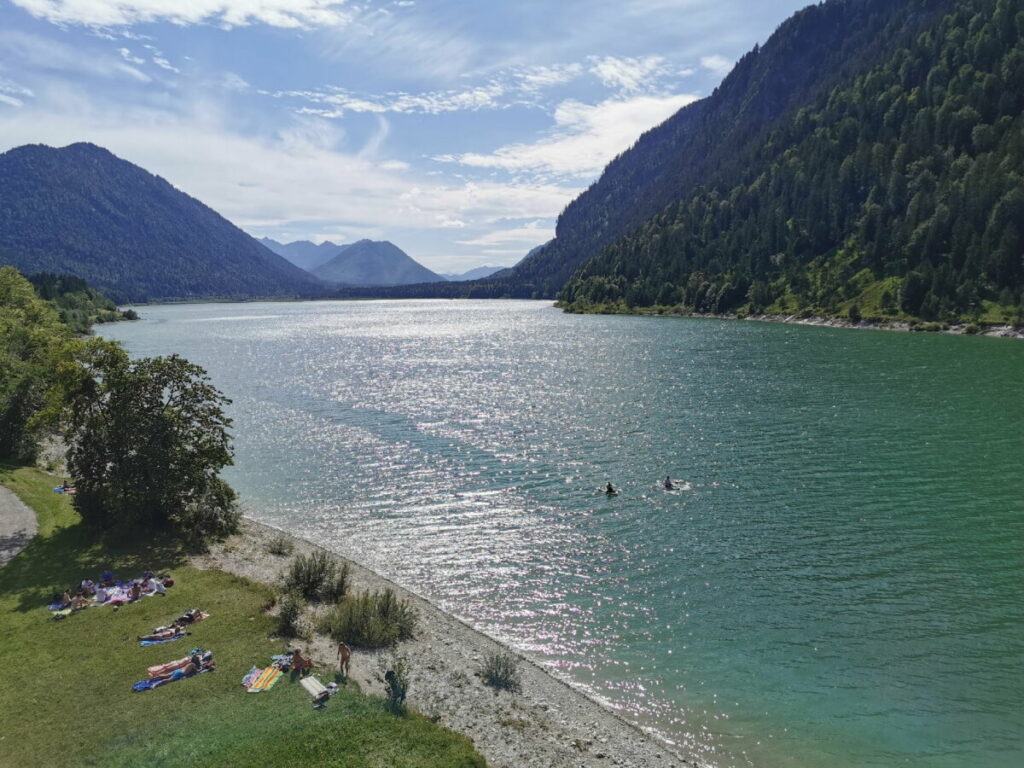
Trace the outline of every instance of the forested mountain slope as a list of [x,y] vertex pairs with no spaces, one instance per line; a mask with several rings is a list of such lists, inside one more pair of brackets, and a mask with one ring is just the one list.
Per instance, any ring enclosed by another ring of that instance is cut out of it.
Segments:
[[[626,219],[633,225],[578,271],[559,298],[575,310],[663,305],[698,311],[800,311],[833,314],[902,314],[929,319],[974,317],[997,321],[1017,316],[1024,276],[1024,4],[1019,0],[834,0],[798,13],[761,50],[744,57],[721,90],[739,73],[744,80],[771,48],[779,68],[788,54],[805,60],[804,49],[820,36],[834,41],[835,25],[851,13],[863,17],[862,43],[846,68],[860,73],[830,80],[830,88],[806,88],[804,104],[765,130],[756,142],[738,145],[732,161],[715,153],[704,106],[697,111],[706,121],[684,144],[691,148],[706,147],[710,161],[677,152],[669,159],[673,171],[644,186],[631,210],[661,202],[660,211],[640,221],[606,211],[627,206],[629,183],[611,183],[623,174],[614,163],[587,196],[608,187],[600,202],[585,202],[591,216],[579,217],[572,207],[561,217],[557,242],[598,245]],[[641,140],[634,153],[682,113]],[[743,122],[742,109],[732,119]]]
[[169,183],[95,145],[82,143],[57,149],[40,145],[21,146],[0,155],[0,251],[3,261],[27,273],[46,272],[77,275],[119,302],[164,299],[241,298],[315,294],[322,291],[318,280],[272,252],[199,201],[175,189]]

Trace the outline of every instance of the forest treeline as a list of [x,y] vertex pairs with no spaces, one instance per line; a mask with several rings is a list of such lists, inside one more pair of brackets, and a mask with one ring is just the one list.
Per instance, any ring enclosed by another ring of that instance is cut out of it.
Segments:
[[[876,64],[816,97],[766,134],[749,153],[717,167],[693,190],[606,247],[577,271],[558,297],[569,310],[584,311],[659,307],[698,312],[796,312],[881,318],[899,316],[939,320],[967,319],[1020,323],[1024,284],[1024,8],[1019,0],[964,0],[956,3],[893,3],[891,7],[932,12],[937,5],[952,5],[898,46],[886,47]],[[773,46],[795,49],[818,24],[830,22],[824,11],[841,0],[807,9],[778,31],[793,39],[773,39]],[[870,1],[847,0],[846,5],[873,5]],[[741,60],[738,72],[754,65]]]

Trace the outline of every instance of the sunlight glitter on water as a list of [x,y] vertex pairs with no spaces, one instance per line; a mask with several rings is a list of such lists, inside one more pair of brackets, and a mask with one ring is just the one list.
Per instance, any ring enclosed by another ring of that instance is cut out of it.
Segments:
[[[1008,766],[1021,764],[1020,719],[1024,686],[1022,504],[1024,346],[988,340],[863,333],[713,321],[566,316],[536,302],[360,302],[146,308],[143,322],[110,327],[137,354],[178,352],[209,369],[215,383],[233,398],[238,459],[229,476],[255,517],[319,540],[423,594],[484,631],[532,653],[560,676],[718,765],[842,766]],[[668,494],[658,485],[667,473],[685,486]],[[610,480],[622,491],[613,499],[598,491]]]

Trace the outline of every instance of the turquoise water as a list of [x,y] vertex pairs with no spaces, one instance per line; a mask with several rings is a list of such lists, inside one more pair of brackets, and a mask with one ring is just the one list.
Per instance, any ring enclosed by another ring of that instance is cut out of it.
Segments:
[[[416,590],[478,627],[535,655],[560,675],[715,766],[1021,766],[1024,758],[1024,344],[1005,340],[838,330],[729,321],[564,315],[546,303],[410,301],[144,307],[142,322],[103,327],[105,337],[121,339],[134,355],[180,353],[208,369],[216,385],[232,398],[237,462],[228,474],[252,516],[324,543]],[[610,479],[623,492],[609,499],[597,489]],[[683,488],[665,493],[659,481],[669,473]]]

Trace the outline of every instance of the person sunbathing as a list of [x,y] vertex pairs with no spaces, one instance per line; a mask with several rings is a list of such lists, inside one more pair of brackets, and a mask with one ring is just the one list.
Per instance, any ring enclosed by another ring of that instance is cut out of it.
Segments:
[[160,665],[155,665],[147,668],[147,676],[150,678],[158,678],[167,676],[178,670],[182,670],[192,665],[192,657],[187,656],[180,659]]
[[138,582],[134,582],[131,586],[129,593],[129,601],[133,602],[141,598],[141,588]]
[[91,602],[89,598],[85,596],[79,591],[70,601],[70,607],[75,611],[83,609],[89,606]]
[[189,635],[189,632],[185,632],[179,628],[174,626],[158,627],[152,632],[146,635],[137,637],[139,641],[151,641],[164,640],[176,637],[180,634]]

